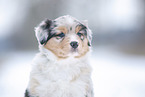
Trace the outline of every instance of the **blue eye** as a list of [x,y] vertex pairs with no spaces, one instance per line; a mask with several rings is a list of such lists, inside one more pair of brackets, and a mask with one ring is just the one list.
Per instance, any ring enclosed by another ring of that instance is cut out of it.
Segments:
[[58,34],[57,36],[62,38],[63,37],[66,35],[63,33]]
[[81,39],[82,41],[84,39],[84,35],[83,34],[78,32],[77,34]]
[[60,39],[64,37],[66,35],[63,33],[59,33],[61,34],[56,35],[56,39]]
[[79,37],[83,36],[81,35],[83,34],[78,32],[77,34]]

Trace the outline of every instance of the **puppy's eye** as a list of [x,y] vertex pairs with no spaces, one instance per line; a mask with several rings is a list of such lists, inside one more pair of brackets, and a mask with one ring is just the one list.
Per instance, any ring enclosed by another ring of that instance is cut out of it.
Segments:
[[66,35],[63,33],[59,33],[61,34],[56,35],[56,39],[60,39],[64,37]]
[[84,35],[82,33],[78,32],[77,34],[81,39],[82,41],[84,39]]

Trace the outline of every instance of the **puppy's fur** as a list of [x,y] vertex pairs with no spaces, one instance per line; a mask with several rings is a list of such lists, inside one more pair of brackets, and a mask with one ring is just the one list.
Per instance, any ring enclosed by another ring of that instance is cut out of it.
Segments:
[[88,55],[91,49],[91,33],[90,29],[89,29],[86,21],[80,21],[68,15],[67,16],[63,16],[58,18],[54,20],[49,20],[47,19],[43,21],[39,25],[35,30],[37,39],[38,40],[40,53],[37,54],[32,63],[32,69],[30,75],[30,79],[25,95],[25,97],[93,97],[93,90],[91,78],[91,71],[92,71],[88,61]]

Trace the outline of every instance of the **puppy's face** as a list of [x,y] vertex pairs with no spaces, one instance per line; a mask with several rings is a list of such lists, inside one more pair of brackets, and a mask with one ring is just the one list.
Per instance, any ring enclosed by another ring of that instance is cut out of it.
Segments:
[[38,45],[44,45],[44,47],[53,53],[59,58],[67,58],[71,56],[76,57],[74,58],[79,58],[83,56],[89,51],[89,47],[91,43],[91,32],[88,27],[85,23],[82,23],[70,16],[62,16],[64,17],[60,17],[54,20],[46,20],[41,23],[36,29],[36,36],[40,44]]

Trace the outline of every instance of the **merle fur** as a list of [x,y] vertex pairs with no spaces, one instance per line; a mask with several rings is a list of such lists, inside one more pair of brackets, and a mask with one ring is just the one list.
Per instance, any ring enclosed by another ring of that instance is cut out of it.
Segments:
[[[78,26],[81,26],[81,29],[78,31],[84,31],[84,34],[87,38],[87,30],[86,32],[87,27],[84,25],[80,23]],[[88,42],[88,46],[91,46],[90,42]]]
[[78,26],[81,26],[81,29],[78,31],[84,31],[84,35],[87,36],[87,30],[86,32],[87,27],[84,25],[80,23]]
[[45,24],[40,26],[41,29],[46,31],[48,35],[47,39],[42,39],[40,42],[42,45],[47,43],[48,40],[55,36],[56,35],[51,33],[51,32],[54,27],[58,27],[57,26],[55,23],[55,21],[47,19],[43,21],[45,22]]
[[[84,32],[84,34],[87,38],[87,30],[86,32],[87,27],[85,25],[81,24],[79,25],[83,28],[80,29],[80,31],[83,30]],[[88,42],[88,46],[91,46],[91,44],[92,43]]]

